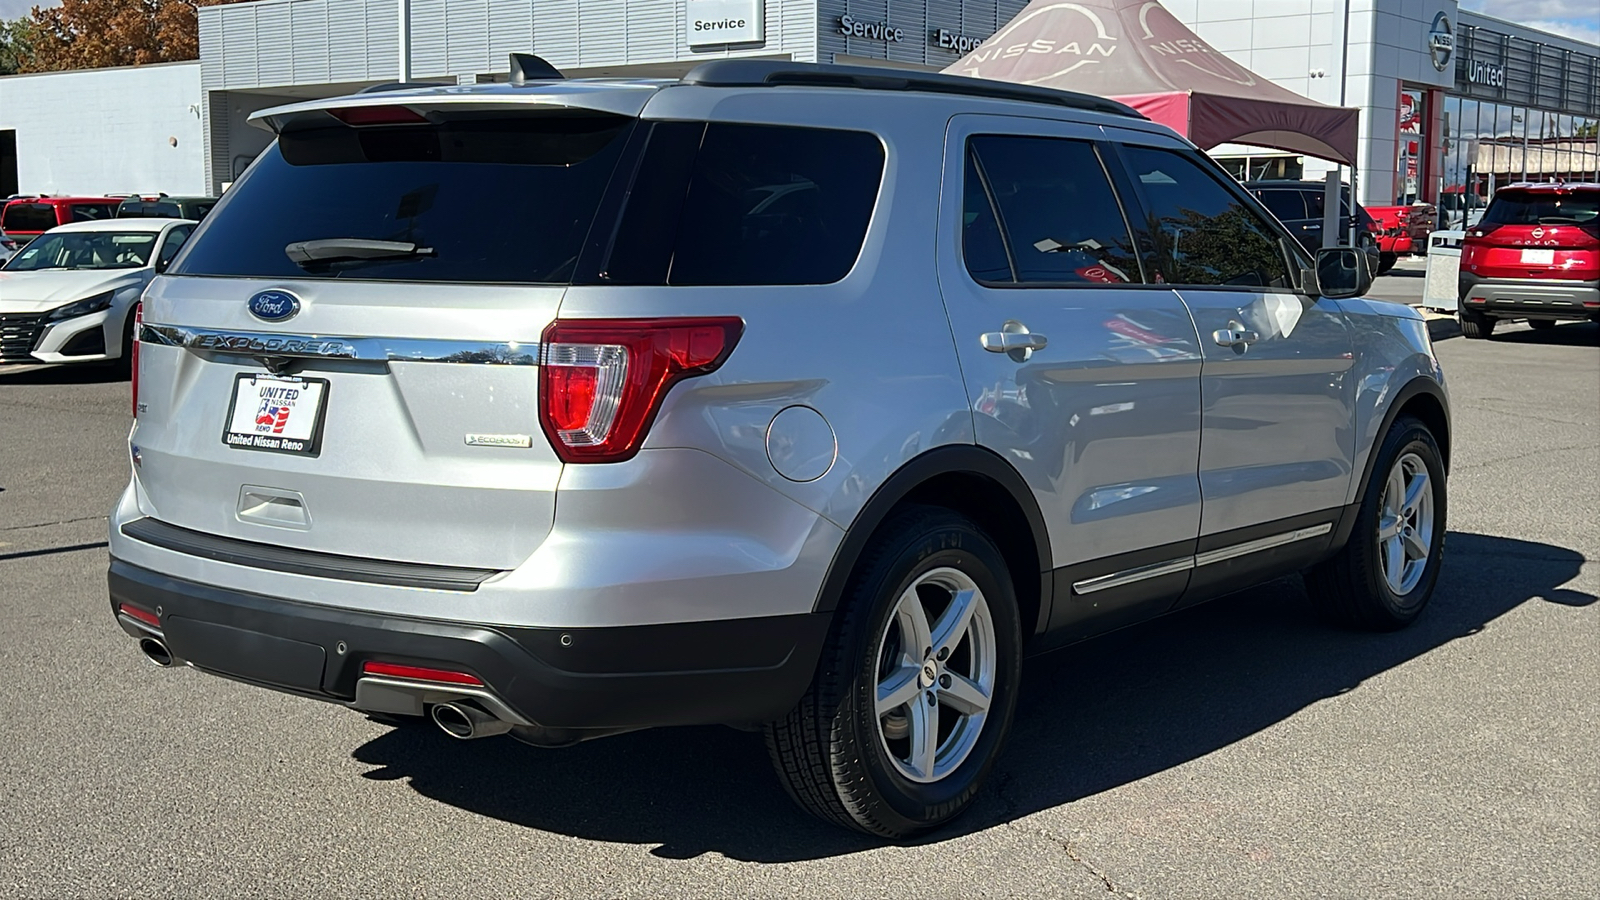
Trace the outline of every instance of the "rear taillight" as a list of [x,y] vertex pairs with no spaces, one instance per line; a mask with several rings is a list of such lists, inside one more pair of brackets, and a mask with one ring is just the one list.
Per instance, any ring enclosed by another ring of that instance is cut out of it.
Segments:
[[558,456],[566,462],[620,462],[636,454],[667,392],[678,380],[715,371],[726,359],[742,335],[743,321],[735,317],[556,321],[545,329],[542,339],[540,378],[540,416],[542,428]]
[[138,410],[140,343],[140,333],[142,326],[142,301],[136,304],[133,316],[130,368],[131,374],[131,403],[133,416],[137,418]]
[[471,686],[483,686],[484,682],[476,676],[466,672],[385,662],[367,661],[362,666],[363,675],[399,678]]

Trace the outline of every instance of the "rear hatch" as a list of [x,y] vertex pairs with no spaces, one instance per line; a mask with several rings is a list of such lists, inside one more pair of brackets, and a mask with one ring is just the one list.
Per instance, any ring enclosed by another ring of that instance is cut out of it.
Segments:
[[1467,232],[1462,247],[1462,268],[1482,278],[1531,278],[1593,281],[1600,278],[1600,188],[1571,188],[1553,185],[1523,188],[1504,188],[1496,193],[1478,225]]
[[554,319],[636,121],[629,115],[584,108],[521,97],[497,108],[407,97],[360,101],[332,112],[307,106],[273,119],[281,137],[223,197],[170,270],[146,292],[134,446],[143,512],[163,522],[203,533],[367,559],[506,569],[526,560],[551,528],[560,463],[539,428],[537,354],[541,331]]

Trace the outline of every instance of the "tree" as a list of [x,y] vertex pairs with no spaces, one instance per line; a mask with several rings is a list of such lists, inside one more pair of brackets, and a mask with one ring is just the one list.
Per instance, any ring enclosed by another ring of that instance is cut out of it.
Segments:
[[18,19],[7,21],[0,20],[0,75],[8,75],[27,70],[27,63],[32,57],[32,45],[35,28],[31,18],[19,17]]
[[145,64],[198,59],[197,7],[241,0],[65,0],[60,7],[31,10],[31,52],[22,60],[18,70],[34,72]]

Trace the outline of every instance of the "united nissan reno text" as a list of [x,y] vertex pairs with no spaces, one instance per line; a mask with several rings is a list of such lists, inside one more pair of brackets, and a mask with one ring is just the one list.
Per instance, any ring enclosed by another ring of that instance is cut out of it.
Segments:
[[[714,61],[675,81],[530,79],[538,60],[518,61],[510,84],[392,90],[283,106],[255,116],[278,140],[229,191],[145,300],[130,485],[111,517],[110,606],[149,657],[389,717],[427,717],[461,739],[506,734],[546,747],[650,726],[719,723],[764,729],[778,777],[799,805],[828,821],[894,838],[946,823],[972,804],[1011,727],[1023,657],[1300,570],[1318,607],[1351,626],[1394,630],[1417,618],[1435,588],[1445,531],[1449,404],[1423,320],[1406,306],[1357,298],[1373,278],[1361,252],[1329,248],[1314,260],[1238,184],[1175,133],[1101,98],[959,78],[765,61]],[[518,210],[515,227],[463,230],[489,184]],[[339,196],[308,217],[300,196]]]

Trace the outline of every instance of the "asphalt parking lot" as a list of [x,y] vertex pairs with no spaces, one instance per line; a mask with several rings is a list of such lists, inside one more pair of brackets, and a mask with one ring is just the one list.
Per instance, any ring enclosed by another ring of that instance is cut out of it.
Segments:
[[[1433,328],[1452,391],[1456,431],[1444,571],[1431,608],[1412,630],[1385,636],[1334,631],[1314,620],[1298,580],[1283,581],[1033,661],[1012,742],[978,807],[950,829],[908,846],[887,845],[817,824],[793,807],[770,772],[760,736],[724,728],[668,729],[542,752],[503,738],[462,744],[426,728],[393,729],[356,713],[145,662],[111,619],[105,596],[105,515],[127,478],[128,386],[86,371],[44,370],[0,372],[0,712],[8,726],[0,770],[0,897],[175,896],[1220,897],[1590,897],[1600,874],[1600,484],[1600,326],[1579,323],[1541,332],[1504,324],[1493,342],[1467,342],[1442,318]],[[1403,300],[1421,296],[1415,264],[1382,279],[1375,293]]]

